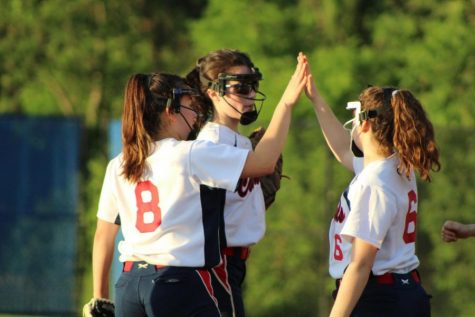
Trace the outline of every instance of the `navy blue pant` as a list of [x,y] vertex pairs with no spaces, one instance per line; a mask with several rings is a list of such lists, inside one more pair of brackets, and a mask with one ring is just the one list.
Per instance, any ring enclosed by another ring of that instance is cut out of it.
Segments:
[[[431,317],[430,300],[431,295],[428,295],[418,280],[416,280],[409,274],[392,274],[394,281],[391,283],[380,283],[377,278],[371,276],[358,302],[350,316],[355,317]],[[337,292],[334,295],[335,298]]]
[[115,286],[115,317],[219,317],[220,315],[211,285],[210,274],[208,270],[182,267],[169,267],[157,268],[153,265],[142,262],[134,262],[130,270],[121,274]]
[[244,281],[246,273],[246,264],[247,254],[244,258],[240,252],[240,248],[230,248],[238,251],[234,254],[230,255],[224,255],[222,264],[219,266],[212,269],[212,283],[215,295],[218,301],[219,309],[223,317],[233,316],[238,317],[244,317],[245,314],[242,291],[242,285]]

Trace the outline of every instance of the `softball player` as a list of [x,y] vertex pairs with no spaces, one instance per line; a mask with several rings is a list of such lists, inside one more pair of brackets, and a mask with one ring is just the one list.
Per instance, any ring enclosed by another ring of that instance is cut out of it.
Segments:
[[[214,51],[199,59],[195,68],[188,74],[187,78],[202,94],[201,103],[207,109],[211,120],[204,125],[198,136],[198,140],[208,140],[218,144],[224,144],[233,147],[252,150],[251,140],[239,133],[239,124],[246,125],[256,121],[266,95],[258,91],[259,81],[263,78],[259,71],[253,64],[248,55],[237,50],[223,49]],[[226,192],[226,199],[224,211],[226,246],[223,250],[223,261],[221,265],[212,269],[212,278],[216,296],[223,316],[245,316],[242,294],[242,286],[246,271],[246,261],[248,257],[250,246],[254,245],[263,237],[265,230],[265,206],[259,178],[241,178],[237,188]],[[299,55],[299,66],[303,61],[303,55]],[[260,103],[259,112],[256,106],[256,101]]]
[[119,215],[124,240],[119,243],[120,260],[124,263],[123,272],[116,284],[116,316],[220,316],[212,288],[208,269],[221,264],[220,222],[224,205],[224,191],[217,189],[234,190],[240,178],[255,177],[267,174],[272,171],[283,147],[290,123],[291,110],[305,84],[305,65],[302,61],[298,66],[286,95],[275,111],[276,119],[272,121],[267,133],[262,137],[266,139],[254,152],[243,149],[200,140],[194,141],[184,141],[192,131],[198,116],[196,105],[191,97],[195,93],[179,77],[167,74],[135,75],[130,78],[126,88],[122,124],[123,152],[109,163],[106,173],[99,203],[98,220],[93,249],[93,280],[94,298],[109,298],[108,283],[115,238],[119,227],[115,222]]
[[[430,306],[429,297],[421,285],[417,268],[420,262],[415,254],[418,197],[414,169],[418,171],[423,180],[430,180],[429,171],[441,169],[432,126],[419,102],[409,91],[390,88],[371,87],[363,91],[357,104],[350,138],[318,93],[313,81],[309,80],[306,92],[315,105],[315,110],[328,144],[339,161],[355,171],[356,175],[343,195],[330,229],[330,273],[337,281],[336,299],[330,316],[430,316]],[[351,145],[356,145],[364,154],[362,168],[359,159],[353,159],[354,165],[350,165]],[[334,139],[337,134],[342,140]],[[338,130],[334,136],[330,133]]]

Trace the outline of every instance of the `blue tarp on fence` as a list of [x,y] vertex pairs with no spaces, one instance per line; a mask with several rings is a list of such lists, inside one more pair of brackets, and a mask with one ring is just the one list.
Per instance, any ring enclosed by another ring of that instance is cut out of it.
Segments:
[[[121,134],[121,120],[111,120],[109,124],[109,140],[109,158],[111,159],[118,155],[122,151]],[[124,239],[120,229],[116,239],[115,257],[114,255],[111,271],[110,286],[110,291],[111,295],[114,300],[115,292],[114,285],[118,278],[119,278],[122,271],[122,264],[119,262],[118,257],[119,255],[117,250],[118,242]]]
[[0,312],[50,314],[62,314],[67,315],[76,312],[76,302],[77,290],[76,283],[77,221],[79,186],[79,168],[81,128],[80,120],[76,118],[52,117],[29,117],[5,115],[0,117],[0,269]]

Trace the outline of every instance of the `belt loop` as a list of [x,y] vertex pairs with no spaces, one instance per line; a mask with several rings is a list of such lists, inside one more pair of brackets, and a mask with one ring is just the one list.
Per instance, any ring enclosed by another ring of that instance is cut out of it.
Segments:
[[242,247],[241,250],[241,255],[240,253],[241,260],[247,260],[247,259],[249,256],[250,252],[250,248],[248,247]]
[[410,273],[412,277],[416,283],[420,283],[421,282],[419,274],[420,273],[416,270],[412,270],[414,271],[410,271],[412,272]]
[[133,266],[134,262],[132,261],[126,261],[125,263],[124,261],[123,268],[123,272],[130,272]]
[[389,272],[379,276],[375,276],[379,284],[393,284],[394,282],[394,278],[393,274]]
[[238,257],[242,260],[247,260],[247,259],[249,256],[250,252],[250,248],[248,247],[225,247],[222,252],[223,252],[224,255],[229,256]]

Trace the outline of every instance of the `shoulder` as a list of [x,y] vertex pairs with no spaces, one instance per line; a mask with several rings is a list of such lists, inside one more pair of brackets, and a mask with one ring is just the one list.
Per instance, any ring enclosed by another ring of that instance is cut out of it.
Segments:
[[413,181],[407,179],[405,176],[399,174],[397,170],[398,161],[395,157],[372,163],[365,167],[361,173],[358,176],[357,182],[361,188],[365,188],[371,192],[389,195],[393,196],[397,196],[400,190],[406,190],[408,183]]
[[174,156],[180,156],[188,151],[191,146],[192,142],[188,141],[179,140],[172,138],[166,138],[155,142],[153,147],[152,152],[147,159],[149,162],[161,157],[163,160],[164,154],[167,159]]
[[[158,157],[163,159],[164,154],[168,159],[173,157],[177,158],[178,157],[184,157],[189,154],[192,154],[198,152],[206,153],[209,152],[223,151],[223,149],[232,148],[225,144],[216,143],[207,139],[199,139],[186,141],[169,138],[155,143],[155,148],[148,160],[153,160],[154,157]],[[210,153],[209,155],[215,155]]]
[[212,122],[207,122],[203,128],[200,131],[197,137],[197,140],[208,140],[217,143],[219,142],[220,136],[222,134],[220,125]]
[[224,125],[212,122],[208,122],[201,130],[198,135],[197,140],[208,140],[214,143],[221,143],[231,145],[235,145],[236,141],[236,137],[237,133],[232,130]]
[[236,145],[236,146],[241,148],[246,149],[252,150],[253,148],[251,140],[246,136],[239,134],[237,134]]
[[109,174],[119,174],[123,164],[123,154],[121,153],[109,161],[107,166],[106,173]]
[[185,141],[189,147],[191,154],[198,152],[197,151],[205,153],[207,155],[213,156],[218,154],[216,153],[222,154],[218,156],[224,155],[226,153],[238,152],[238,148],[233,146],[229,146],[229,144],[218,143],[208,140],[196,140],[192,141]]
[[382,186],[387,183],[393,182],[395,178],[399,178],[399,175],[397,171],[398,161],[396,157],[391,157],[386,159],[373,162],[370,163],[364,167],[360,174],[361,179],[363,181],[377,185],[378,184]]
[[192,164],[204,164],[214,166],[216,167],[221,164],[234,164],[239,165],[238,162],[246,159],[250,150],[237,147],[231,146],[227,144],[215,143],[205,140],[196,140],[191,142],[189,154],[189,159]]

